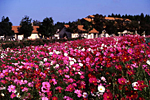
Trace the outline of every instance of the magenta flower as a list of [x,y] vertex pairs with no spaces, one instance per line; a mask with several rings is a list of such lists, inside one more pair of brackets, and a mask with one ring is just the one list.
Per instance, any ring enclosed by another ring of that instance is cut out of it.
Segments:
[[52,91],[48,91],[50,92],[47,92],[48,97],[52,97]]
[[13,92],[13,94],[16,90],[15,91],[16,86],[12,85],[10,85],[9,87],[8,85],[8,90],[9,92]]
[[23,93],[24,91],[27,92],[28,90],[27,86],[26,88],[25,86],[22,90]]
[[50,100],[46,97],[42,97],[42,100]]
[[78,97],[81,97],[82,96],[81,92],[82,94],[82,91],[77,89],[73,92],[76,93]]
[[50,88],[50,86],[49,82],[43,82],[42,85],[42,87],[49,88]]
[[59,91],[60,94],[61,92],[61,91],[63,88],[59,86],[55,88],[55,89]]
[[125,85],[127,82],[125,78],[119,78],[118,80],[119,84]]
[[57,83],[56,79],[52,79],[53,85],[56,85]]
[[44,92],[49,92],[50,88],[50,86],[49,82],[43,82],[42,84],[41,91]]
[[92,83],[95,85],[97,85],[97,79],[94,77],[90,78],[89,79],[89,83],[93,84]]
[[132,48],[130,48],[126,51],[130,54],[134,53],[133,52]]
[[28,85],[29,87],[33,87],[33,83],[29,82]]
[[4,77],[5,75],[2,73],[0,73],[0,79]]
[[62,99],[67,100],[74,100],[72,98],[68,96],[64,96],[64,98]]
[[10,98],[14,99],[13,98],[17,96],[15,95],[17,94],[13,93],[10,95]]
[[71,85],[71,84],[67,86],[65,90],[66,91],[73,92],[74,88],[75,89],[73,85]]
[[111,92],[105,92],[103,95],[103,100],[113,100],[113,96]]

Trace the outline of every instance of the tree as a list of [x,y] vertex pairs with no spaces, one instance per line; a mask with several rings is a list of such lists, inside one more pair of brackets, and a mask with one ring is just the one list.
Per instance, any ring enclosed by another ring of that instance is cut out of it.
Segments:
[[83,24],[83,29],[85,29],[87,33],[91,30],[93,29],[92,24],[93,23],[85,21]]
[[69,22],[69,27],[65,30],[72,33],[78,32],[78,27],[77,29],[78,25],[76,22]]
[[58,32],[64,27],[65,23],[66,22],[57,22],[54,26],[54,32]]
[[45,38],[49,37],[53,38],[52,37],[54,34],[54,26],[52,17],[48,18],[46,17],[43,21],[41,25],[39,27],[38,32],[40,37],[42,38],[44,35]]
[[138,21],[133,21],[129,23],[127,23],[126,28],[127,26],[128,30],[134,32],[134,31],[139,29],[139,26]]
[[33,20],[33,26],[40,26],[41,24],[41,22],[37,20]]
[[10,22],[8,17],[5,18],[3,15],[2,20],[0,23],[0,33],[1,37],[3,34],[6,39],[6,36],[10,36],[14,35],[14,32],[12,30],[12,23]]
[[32,27],[31,20],[33,20],[28,18],[30,17],[26,16],[21,20],[20,25],[21,27],[19,29],[19,34],[24,34],[24,38],[29,38],[27,37],[31,36],[33,29],[33,25]]
[[103,29],[104,20],[104,16],[96,14],[94,18],[94,24],[95,22],[94,27],[98,32],[99,30],[99,33],[101,33]]
[[110,21],[106,21],[106,33],[107,31],[109,35],[113,34],[117,35],[117,27],[115,26],[115,22],[113,21],[114,22]]

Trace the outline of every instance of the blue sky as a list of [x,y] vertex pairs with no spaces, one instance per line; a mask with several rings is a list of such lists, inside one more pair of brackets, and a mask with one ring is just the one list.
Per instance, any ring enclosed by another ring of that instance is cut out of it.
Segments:
[[14,24],[12,25],[19,25],[21,20],[25,15],[29,16],[33,20],[37,20],[41,21],[45,18],[48,17],[52,17],[55,23],[59,21],[60,22],[64,22],[75,21],[78,19],[84,18],[85,17],[89,15],[98,14],[109,15],[113,13],[115,14],[119,14],[123,15],[127,14],[134,15],[138,15],[142,13],[150,15],[150,0],[0,0],[0,18],[2,18],[2,16],[9,17],[11,22]]

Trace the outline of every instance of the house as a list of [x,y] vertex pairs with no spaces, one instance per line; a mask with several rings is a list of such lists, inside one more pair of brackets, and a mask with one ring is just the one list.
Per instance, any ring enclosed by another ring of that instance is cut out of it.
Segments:
[[66,31],[66,29],[70,26],[68,25],[64,25],[64,27],[59,33],[59,38],[62,38],[66,37],[67,38],[71,38],[71,33]]
[[83,28],[84,26],[83,25],[79,25],[77,26],[78,30],[78,32],[76,33],[67,32],[66,29],[70,26],[68,25],[64,25],[64,27],[59,33],[59,37],[62,38],[66,37],[67,38],[76,38],[80,37],[89,38],[87,39],[92,38],[97,38],[98,37],[98,33],[100,33],[94,28],[87,33],[84,31],[87,31]]
[[[22,35],[24,34],[19,34],[18,28],[19,30],[20,26],[12,26],[12,30],[14,31],[15,35],[15,39],[18,40],[22,40],[24,36]],[[38,31],[36,30],[40,27],[38,26],[33,26],[33,30],[31,36],[28,37],[28,39],[35,39],[40,38],[38,35]]]
[[134,34],[134,33],[127,30],[122,31],[124,32],[118,32],[119,36],[129,35],[130,34]]
[[36,39],[40,38],[38,35],[38,31],[36,30],[40,27],[38,26],[33,26],[33,30],[31,36],[27,38],[30,39]]

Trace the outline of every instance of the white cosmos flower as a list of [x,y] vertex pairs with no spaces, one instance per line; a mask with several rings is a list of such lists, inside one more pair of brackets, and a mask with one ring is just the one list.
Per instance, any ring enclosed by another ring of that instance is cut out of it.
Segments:
[[16,96],[17,98],[21,98],[20,94],[18,92]]
[[146,64],[147,63],[149,66],[150,64],[150,60],[147,60]]
[[16,71],[19,71],[19,68],[16,68]]
[[74,61],[70,61],[70,65],[73,65],[74,63]]
[[105,44],[100,45],[103,47],[104,45]]
[[103,48],[104,47],[99,48],[102,50]]
[[5,90],[7,88],[5,87],[0,87],[0,90]]
[[133,81],[132,86],[134,90],[137,90],[138,84],[138,82],[134,82]]
[[47,58],[44,58],[43,61],[46,62],[47,62]]
[[43,65],[43,61],[39,61],[39,64],[40,66]]
[[76,68],[75,67],[72,68],[75,72]]
[[106,81],[106,78],[102,76],[101,79],[102,81]]
[[4,93],[1,93],[1,96],[5,96]]
[[83,96],[82,94],[83,98],[87,98],[88,96],[89,95],[85,92],[83,92]]
[[104,91],[105,93],[105,87],[101,85],[98,86],[98,91],[103,93]]
[[16,90],[12,92],[14,93],[18,92],[16,91]]
[[68,54],[66,53],[64,53],[64,56],[68,56]]
[[81,72],[78,72],[79,75],[82,75]]
[[84,65],[82,63],[78,63],[80,64],[78,65],[82,67]]
[[85,48],[80,49],[83,51],[85,51]]
[[59,64],[57,64],[52,68],[57,69],[59,68]]
[[49,55],[52,55],[53,53],[54,52],[49,52]]
[[77,62],[75,58],[73,58],[71,59],[75,62]]
[[56,54],[60,54],[62,52],[58,51],[54,50],[54,51]]

